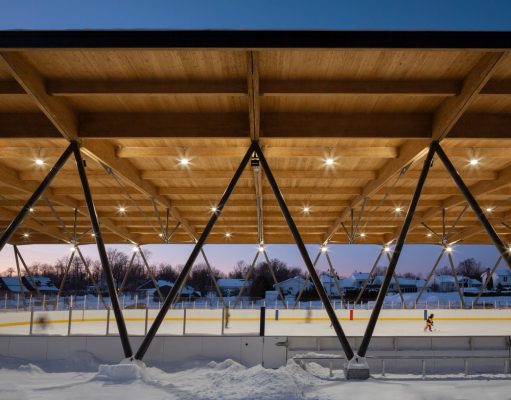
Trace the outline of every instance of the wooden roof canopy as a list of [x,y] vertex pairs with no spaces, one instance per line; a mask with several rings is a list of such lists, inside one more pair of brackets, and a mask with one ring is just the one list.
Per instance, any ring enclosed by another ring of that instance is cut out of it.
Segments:
[[[511,218],[511,78],[510,33],[422,32],[114,31],[0,32],[0,227],[5,228],[72,139],[79,140],[106,242],[161,243],[161,226],[154,210],[153,199],[162,220],[170,209],[170,231],[179,220],[180,224],[170,242],[189,242],[198,237],[252,139],[259,139],[305,243],[347,242],[341,223],[351,227],[351,207],[356,220],[367,197],[361,218],[356,243],[385,243],[397,237],[421,167],[420,159],[431,140],[438,139],[502,237],[509,242]],[[44,195],[50,202],[41,200],[13,238],[12,243],[63,243],[72,229],[74,208],[78,208],[77,231],[86,233],[90,226],[74,161],[69,161]],[[441,232],[443,207],[447,228],[455,222],[466,203],[439,161],[432,166],[407,243],[437,243],[420,222]],[[248,166],[207,243],[258,243],[258,227],[254,175]],[[294,243],[267,182],[262,178],[264,242],[268,243]],[[470,210],[466,212],[449,239],[470,243],[490,242]],[[183,156],[191,161],[187,168],[178,163]],[[334,158],[334,166],[325,166],[325,158]],[[91,242],[94,238],[84,233],[82,242]],[[44,166],[34,164],[36,157],[45,160]],[[480,161],[470,166],[471,158]]]

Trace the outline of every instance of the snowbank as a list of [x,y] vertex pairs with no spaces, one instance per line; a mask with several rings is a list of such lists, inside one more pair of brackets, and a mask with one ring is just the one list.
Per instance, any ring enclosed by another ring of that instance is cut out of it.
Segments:
[[260,366],[248,368],[232,360],[228,359],[222,362],[197,362],[194,367],[169,373],[156,368],[146,367],[142,364],[123,362],[117,365],[99,365],[98,372],[80,373],[76,372],[50,373],[44,371],[45,365],[24,365],[16,369],[0,369],[0,400],[13,400],[36,399],[43,400],[88,400],[92,398],[100,400],[148,400],[157,399],[206,400],[213,399],[232,400],[236,399],[255,400],[282,400],[358,399],[376,398],[381,399],[425,399],[432,400],[454,398],[485,400],[509,398],[510,376],[496,375],[468,379],[457,376],[445,377],[421,377],[406,375],[377,376],[362,382],[346,381],[340,371],[335,371],[334,376],[329,378],[329,370],[314,363],[309,363],[305,371],[292,361],[277,370],[265,369]]

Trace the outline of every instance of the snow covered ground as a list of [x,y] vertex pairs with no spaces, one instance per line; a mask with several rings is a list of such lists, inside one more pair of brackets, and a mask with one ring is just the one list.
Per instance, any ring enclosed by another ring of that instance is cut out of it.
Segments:
[[[366,381],[345,381],[342,371],[334,371],[334,377],[329,377],[329,370],[311,362],[305,371],[291,360],[286,366],[273,370],[258,366],[247,368],[231,360],[225,360],[221,362],[199,360],[191,361],[186,365],[163,370],[151,367],[146,368],[131,364],[101,365],[85,354],[63,362],[37,366],[30,364],[0,369],[0,399],[5,400],[37,399],[42,400],[113,400],[117,399],[128,400],[176,399],[185,400],[230,400],[239,399],[250,400],[349,399],[407,399],[411,400],[470,399],[478,400],[509,399],[511,383],[508,375],[493,375],[465,378],[461,376],[434,376],[425,378],[411,375],[400,375],[374,376]],[[57,365],[66,370],[79,372],[57,372]]]

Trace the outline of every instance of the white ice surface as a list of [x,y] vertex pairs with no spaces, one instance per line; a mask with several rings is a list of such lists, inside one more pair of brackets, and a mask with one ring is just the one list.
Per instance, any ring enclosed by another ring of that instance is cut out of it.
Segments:
[[134,364],[97,365],[95,372],[44,372],[45,366],[24,365],[15,369],[0,369],[0,400],[36,399],[41,400],[114,400],[118,399],[127,400],[177,399],[186,400],[230,400],[237,399],[252,400],[347,399],[425,399],[429,400],[458,399],[476,400],[509,399],[510,376],[481,376],[468,379],[458,376],[425,378],[407,375],[376,376],[362,382],[346,381],[340,371],[335,371],[334,376],[329,378],[329,370],[311,362],[304,371],[291,360],[287,366],[275,370],[265,369],[260,366],[247,368],[231,360],[220,362],[190,362],[186,365],[166,372],[156,368],[144,368]]

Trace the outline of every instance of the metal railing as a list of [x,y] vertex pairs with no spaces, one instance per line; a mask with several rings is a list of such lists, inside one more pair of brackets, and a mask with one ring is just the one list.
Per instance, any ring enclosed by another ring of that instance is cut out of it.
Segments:
[[[465,376],[470,375],[470,365],[469,361],[474,360],[502,360],[504,365],[503,374],[510,375],[510,364],[511,356],[445,356],[399,356],[391,355],[387,356],[367,356],[366,358],[370,360],[381,360],[381,375],[386,376],[386,360],[420,360],[422,368],[422,376],[427,376],[427,360],[463,360],[464,369],[463,372]],[[338,355],[325,357],[317,356],[296,356],[291,358],[305,369],[307,365],[302,361],[312,361],[317,360],[329,362],[329,374],[331,378],[333,375],[333,361],[342,361],[346,362],[346,358]],[[439,374],[438,370],[431,373]]]

